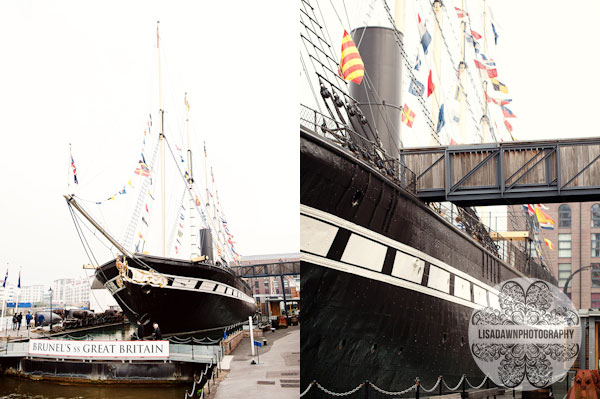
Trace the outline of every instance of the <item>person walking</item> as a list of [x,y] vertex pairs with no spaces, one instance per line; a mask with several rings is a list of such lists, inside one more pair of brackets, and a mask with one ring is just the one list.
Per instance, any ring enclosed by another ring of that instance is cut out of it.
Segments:
[[15,313],[12,318],[12,329],[14,330],[16,329],[17,321],[17,316]]
[[138,326],[137,331],[137,336],[139,340],[144,340],[145,333],[144,332],[144,326],[139,319],[137,322]]
[[162,340],[162,336],[158,323],[155,322],[153,325],[153,329],[154,328],[152,336],[154,340]]
[[29,310],[25,317],[26,319],[26,329],[29,329],[31,324],[32,316]]
[[17,331],[20,331],[21,324],[22,322],[22,314],[20,311],[19,314],[17,316]]

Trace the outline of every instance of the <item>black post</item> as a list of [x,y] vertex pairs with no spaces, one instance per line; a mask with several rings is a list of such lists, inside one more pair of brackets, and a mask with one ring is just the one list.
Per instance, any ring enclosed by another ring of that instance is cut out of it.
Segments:
[[515,389],[513,387],[513,399],[517,398],[516,397]]
[[50,329],[49,334],[51,334],[53,325],[52,322],[52,296],[53,292],[51,287],[50,289],[50,316],[49,314],[50,320]]
[[461,397],[464,398],[466,397],[466,375],[463,374],[462,391]]
[[369,380],[365,380],[364,385],[365,391],[364,398],[367,399],[368,399],[368,392]]
[[569,372],[567,372],[566,377],[566,388],[567,394],[570,388],[570,377]]
[[443,376],[440,376],[439,378],[440,382],[439,389],[439,395],[441,396],[443,393]]
[[416,399],[419,399],[420,397],[420,382],[418,376],[415,382],[416,384]]
[[[284,280],[284,276],[282,275],[280,275],[281,282],[282,286],[283,295],[284,307],[284,311],[286,318],[286,322],[287,320],[288,315],[287,306],[287,300],[286,296]],[[280,272],[281,270],[281,265],[280,267]]]

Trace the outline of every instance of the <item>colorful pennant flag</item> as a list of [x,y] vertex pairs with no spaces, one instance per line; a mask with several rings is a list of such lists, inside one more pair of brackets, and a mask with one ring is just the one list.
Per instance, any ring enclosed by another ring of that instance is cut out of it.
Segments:
[[401,119],[408,127],[412,127],[415,117],[416,116],[414,112],[410,110],[410,109],[407,104],[405,104],[402,110],[401,115]]
[[196,206],[200,206],[201,204],[200,200],[197,195],[196,197],[195,195],[195,202]]
[[436,127],[436,132],[439,134],[441,130],[445,124],[444,108],[444,104],[443,103],[440,107],[439,111],[437,129]]
[[434,91],[435,90],[435,86],[432,79],[432,70],[430,70],[429,73],[428,80],[427,97],[429,97]]
[[482,38],[482,36],[480,34],[473,30],[471,30],[471,34],[475,40],[478,40]]
[[547,214],[542,210],[537,208],[534,210],[541,228],[545,229],[549,229],[553,230],[555,225],[555,221]]
[[506,128],[509,132],[510,133],[512,133],[513,129],[512,125],[506,120],[504,120],[504,124]]
[[516,117],[514,113],[508,108],[505,106],[501,106],[502,111],[505,118],[514,118]]
[[184,103],[188,112],[190,111],[190,106],[187,99],[187,93],[185,93],[184,98]]
[[491,80],[490,78],[493,87],[495,91],[499,91],[506,94],[508,93],[508,89],[506,85],[505,85],[497,79],[493,78]]
[[150,172],[148,167],[145,162],[144,162],[141,160],[140,159],[138,169],[137,167],[134,173],[145,177],[149,176]]
[[21,271],[19,271],[18,283],[17,288],[21,288],[20,277],[21,279]]
[[545,245],[549,247],[551,251],[552,250],[554,249],[552,242],[548,239],[544,239]]
[[431,41],[431,36],[427,30],[425,25],[423,21],[421,19],[420,14],[418,14],[418,27],[420,36],[420,40],[425,54],[427,54],[428,48]]
[[349,81],[359,84],[361,83],[364,75],[364,65],[357,48],[350,35],[344,29],[344,33],[342,41],[342,47],[341,60],[339,68],[340,76]]
[[414,69],[418,71],[420,70],[421,64],[421,60],[420,55],[421,54],[417,53],[416,58]]
[[71,160],[71,165],[73,173],[74,180],[74,184],[78,184],[78,180],[77,175],[76,168],[72,154],[70,154]]
[[8,276],[8,267],[6,273],[3,283],[3,287],[7,286],[6,285],[7,280]]
[[497,77],[497,70],[494,68],[488,68],[488,66],[484,63],[481,62],[477,60],[474,60],[476,68],[486,71],[489,78],[491,79]]
[[499,36],[493,23],[491,23],[492,28],[494,36],[494,40],[496,46],[497,45],[497,41]]
[[415,79],[412,79],[409,88],[409,93],[410,93],[418,97],[422,96],[424,92],[424,85]]
[[457,13],[458,18],[461,19],[469,16],[469,14],[463,10],[457,7],[454,7]]

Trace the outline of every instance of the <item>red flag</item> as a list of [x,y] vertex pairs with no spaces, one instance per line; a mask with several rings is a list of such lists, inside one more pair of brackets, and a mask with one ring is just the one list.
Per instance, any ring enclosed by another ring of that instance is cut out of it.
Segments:
[[427,97],[428,97],[432,94],[435,89],[435,87],[432,78],[432,72],[430,69],[429,73],[428,82]]
[[487,70],[487,66],[481,62],[477,60],[475,60],[474,59],[475,65],[478,69],[482,69]]
[[504,120],[504,123],[507,129],[511,134],[513,129],[511,124],[506,120]]
[[475,31],[471,30],[471,33],[474,39],[477,40],[481,39],[483,37],[480,34]]
[[459,8],[455,7],[454,7],[457,13],[458,18],[464,18],[466,16],[470,15],[463,10]]

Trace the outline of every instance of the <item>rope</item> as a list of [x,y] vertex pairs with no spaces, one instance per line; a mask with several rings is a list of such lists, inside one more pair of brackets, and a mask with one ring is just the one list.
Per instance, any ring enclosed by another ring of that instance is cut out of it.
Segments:
[[380,388],[371,382],[369,382],[369,385],[377,391],[386,395],[394,396],[398,396],[406,393],[414,389],[416,389],[417,385],[416,383],[412,386],[402,391],[394,392],[387,391]]

